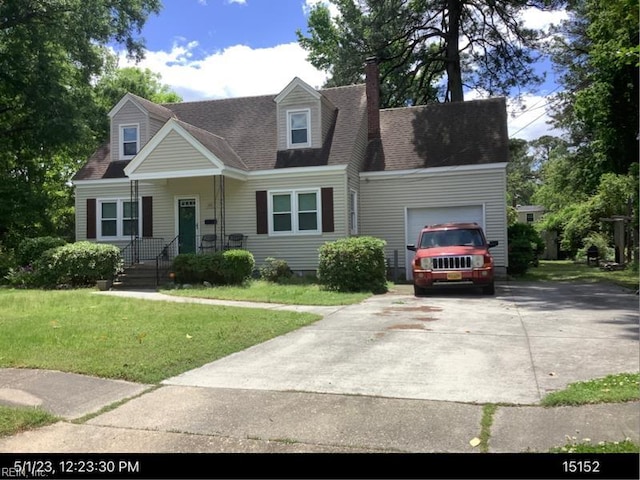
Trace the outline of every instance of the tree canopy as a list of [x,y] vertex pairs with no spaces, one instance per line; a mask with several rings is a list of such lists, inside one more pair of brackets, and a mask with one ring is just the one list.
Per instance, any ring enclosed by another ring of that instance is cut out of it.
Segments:
[[77,166],[79,159],[84,159],[96,141],[95,106],[92,81],[102,73],[107,57],[107,45],[116,43],[124,46],[131,57],[139,59],[143,53],[143,40],[137,36],[149,15],[160,11],[160,0],[18,0],[2,0],[0,4],[0,195],[3,199],[0,209],[0,240],[55,231],[57,221],[51,210],[55,198]]
[[360,82],[362,74],[362,65],[367,57],[374,56],[380,61],[382,107],[391,107],[409,104],[423,104],[433,100],[450,101],[463,101],[465,88],[480,90],[489,95],[512,95],[519,87],[538,84],[541,79],[534,69],[541,32],[523,27],[520,15],[526,7],[552,11],[564,2],[556,0],[330,0],[338,9],[339,15],[332,19],[327,6],[321,3],[314,5],[308,17],[308,37],[297,31],[299,44],[309,52],[309,61],[316,67],[326,71],[331,75],[327,85],[342,85]]

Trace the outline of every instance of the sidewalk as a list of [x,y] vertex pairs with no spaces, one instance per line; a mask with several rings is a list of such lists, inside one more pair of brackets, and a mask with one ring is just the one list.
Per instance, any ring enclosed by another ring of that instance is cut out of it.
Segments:
[[[251,362],[263,357],[263,367],[283,350],[282,342],[298,342],[288,353],[297,358],[304,349],[312,349],[316,357],[328,358],[335,352],[308,343],[309,338],[330,344],[350,337],[365,342],[377,341],[375,355],[394,355],[381,360],[402,358],[390,346],[390,337],[402,339],[404,348],[424,348],[424,340],[434,348],[444,339],[449,342],[440,351],[444,353],[462,339],[476,340],[493,352],[489,340],[514,346],[523,322],[530,326],[536,314],[546,322],[550,313],[536,310],[538,304],[530,298],[535,292],[526,292],[532,309],[523,314],[504,307],[505,299],[470,298],[446,319],[437,306],[456,299],[430,299],[429,330],[395,329],[396,323],[424,325],[425,313],[415,312],[416,299],[376,298],[357,307],[310,307],[207,300],[168,296],[155,292],[100,292],[98,293],[156,300],[282,309],[317,313],[326,317],[315,326],[240,353],[153,386],[45,370],[0,369],[0,404],[42,408],[62,418],[57,424],[0,439],[0,452],[12,453],[43,452],[86,453],[128,452],[169,453],[382,453],[481,453],[477,440],[480,436],[484,401],[457,400],[444,396],[452,390],[428,384],[430,399],[392,394],[355,393],[341,390],[335,384],[343,380],[344,358],[333,364],[318,364],[319,373],[337,388],[304,388],[304,392],[286,388],[227,387],[216,384],[183,383],[181,377],[200,380],[216,369],[242,385],[256,385],[239,377],[256,370]],[[640,402],[549,408],[534,406],[536,401],[497,407],[490,430],[489,453],[516,453],[543,452],[575,442],[613,442],[628,439],[640,444]],[[487,315],[509,332],[491,340],[494,326],[473,315],[480,303]],[[350,363],[348,374],[358,376],[375,357],[366,357]],[[583,317],[565,304],[562,314],[568,327]],[[386,375],[377,386],[394,393],[394,375]],[[281,358],[282,377],[298,367],[286,357]],[[621,338],[617,344],[601,336],[613,347],[637,344],[637,331],[634,339]],[[540,350],[555,339],[548,334],[540,338]],[[583,341],[578,333],[591,331],[583,326],[573,334],[577,343]],[[515,390],[522,389],[517,376],[507,385]],[[571,337],[562,331],[561,346],[566,349]],[[506,350],[499,360],[514,365]],[[356,332],[356,321],[372,329]],[[410,372],[417,366],[407,363],[401,369]],[[449,381],[456,385],[464,380],[454,376]],[[495,385],[487,385],[487,396],[495,391]],[[626,333],[626,318],[619,328]],[[466,317],[462,323],[459,311],[464,311]],[[552,292],[540,292],[546,299]],[[523,351],[529,361],[531,352]],[[473,357],[476,364],[484,359]],[[465,330],[472,324],[474,332]]]
[[[483,406],[474,404],[346,395],[205,388],[169,385],[158,387],[52,371],[5,369],[0,371],[0,403],[43,408],[61,417],[60,423],[0,439],[0,451],[7,453],[47,452],[88,453],[128,452],[133,453],[205,453],[331,453],[340,452],[481,453],[471,442],[480,435]],[[546,452],[550,449],[574,442],[622,441],[627,438],[640,443],[640,402],[572,407],[500,406],[494,416],[488,452],[497,453]],[[129,399],[115,409],[76,423],[80,419],[114,403]]]

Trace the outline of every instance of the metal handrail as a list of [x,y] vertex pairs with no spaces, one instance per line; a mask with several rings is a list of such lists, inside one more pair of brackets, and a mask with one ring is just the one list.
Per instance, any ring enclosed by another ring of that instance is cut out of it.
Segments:
[[147,260],[154,260],[157,256],[161,254],[164,244],[164,238],[156,237],[133,238],[125,247],[121,248],[121,255],[123,259],[123,263],[125,268],[144,261]]
[[161,273],[167,272],[172,263],[176,253],[180,235],[177,235],[174,239],[163,247],[161,252],[157,255],[155,259],[156,263],[156,286],[159,286],[160,284]]

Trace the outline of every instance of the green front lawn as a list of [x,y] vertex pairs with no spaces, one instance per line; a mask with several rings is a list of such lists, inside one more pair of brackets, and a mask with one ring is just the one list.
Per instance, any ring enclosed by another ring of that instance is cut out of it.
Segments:
[[525,280],[560,281],[608,282],[632,289],[637,290],[639,285],[639,274],[631,268],[627,268],[619,271],[604,271],[597,267],[589,266],[568,260],[556,261],[549,261],[541,260],[538,267],[531,267],[525,275],[516,278]]
[[43,410],[35,408],[21,408],[9,407],[0,405],[0,437],[5,436],[13,435],[23,431],[39,427],[56,422],[58,418],[51,414]]
[[154,383],[280,335],[318,320],[318,315],[290,312],[139,300],[97,295],[91,290],[53,291],[0,289],[0,367],[31,368],[42,368],[145,383]]
[[296,305],[327,306],[356,304],[371,296],[371,292],[347,293],[325,290],[311,280],[294,280],[284,283],[277,283],[260,280],[251,280],[240,286],[219,286],[207,288],[203,287],[193,287],[185,289],[163,290],[163,293],[168,294],[187,297],[205,298],[225,300],[273,303]]
[[569,384],[566,389],[559,391],[550,393],[542,399],[542,405],[547,406],[580,405],[602,403],[611,403],[633,401],[640,400],[640,373],[621,373],[587,381],[577,382]]

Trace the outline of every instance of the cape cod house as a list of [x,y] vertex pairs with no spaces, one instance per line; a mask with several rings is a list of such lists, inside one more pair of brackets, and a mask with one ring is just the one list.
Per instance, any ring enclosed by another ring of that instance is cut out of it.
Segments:
[[411,258],[404,245],[414,243],[422,225],[447,221],[475,221],[483,226],[489,239],[500,241],[493,251],[497,272],[507,272],[506,167],[509,155],[505,102],[504,98],[379,110],[378,64],[370,60],[365,66],[366,84],[316,90],[296,77],[279,94],[160,105],[127,93],[110,112],[110,141],[97,150],[75,176],[76,238],[119,245],[130,262],[171,258],[174,254],[224,248],[231,242],[252,252],[259,267],[267,256],[285,259],[295,272],[314,271],[318,263],[318,248],[325,242],[352,235],[371,235],[387,240],[387,258],[397,258],[401,272],[411,275],[405,267]]

